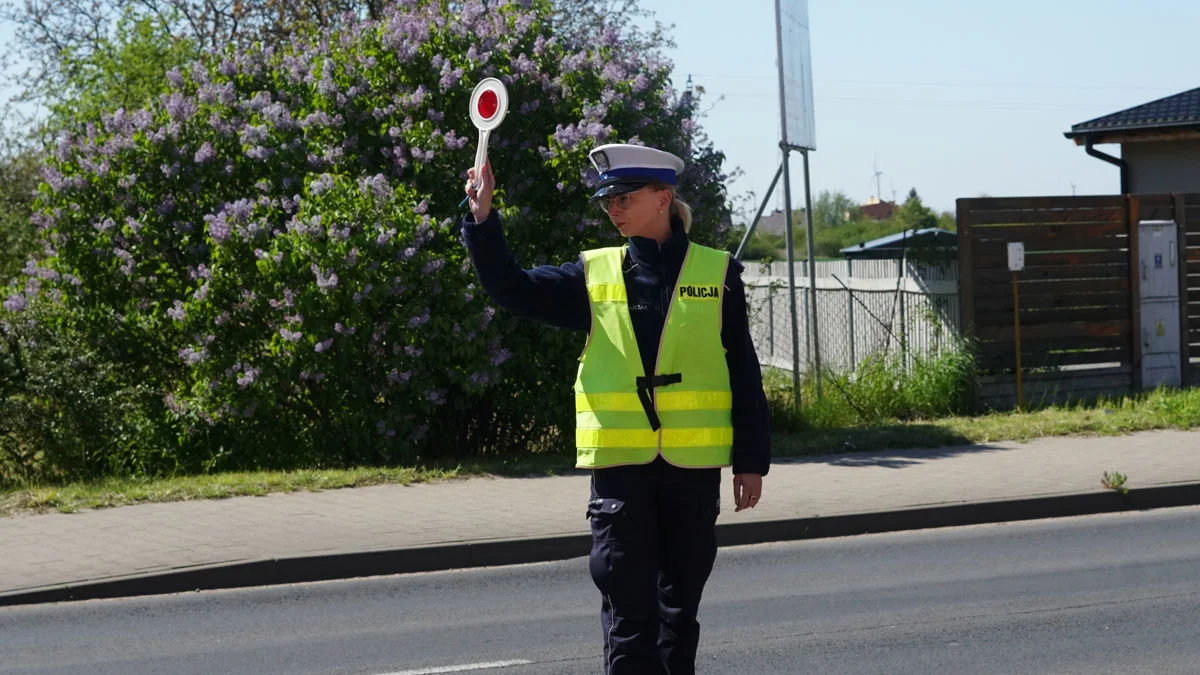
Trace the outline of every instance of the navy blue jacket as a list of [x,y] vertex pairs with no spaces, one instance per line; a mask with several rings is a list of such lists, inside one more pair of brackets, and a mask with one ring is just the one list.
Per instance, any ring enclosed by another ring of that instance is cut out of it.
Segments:
[[[517,263],[506,242],[498,214],[494,209],[486,220],[478,224],[470,214],[463,219],[462,236],[483,288],[498,305],[520,316],[532,318],[557,327],[589,332],[592,318],[582,262],[578,260],[557,266],[547,265],[525,270]],[[770,462],[769,415],[757,356],[750,336],[744,287],[740,277],[742,265],[731,259],[725,283],[721,337],[730,374],[733,431],[732,472],[767,474]],[[672,216],[672,236],[660,246],[654,239],[630,237],[624,275],[632,324],[646,374],[655,373],[657,351],[677,278],[689,243],[681,221]]]

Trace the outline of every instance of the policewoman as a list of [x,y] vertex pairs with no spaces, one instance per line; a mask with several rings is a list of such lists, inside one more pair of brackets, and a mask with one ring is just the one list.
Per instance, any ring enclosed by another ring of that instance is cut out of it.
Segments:
[[623,246],[585,251],[571,263],[523,269],[508,248],[499,217],[491,204],[495,182],[490,165],[483,165],[478,182],[471,168],[466,189],[472,214],[463,219],[463,237],[483,289],[504,309],[551,325],[589,333],[575,382],[577,467],[591,470],[591,496],[587,508],[593,540],[589,567],[601,597],[601,623],[607,675],[693,674],[699,636],[698,607],[716,556],[715,524],[720,508],[721,468],[732,466],[735,511],[757,506],[770,462],[768,415],[759,365],[750,337],[740,264],[727,253],[690,242],[691,211],[675,187],[685,162],[671,153],[633,145],[604,145],[592,151],[590,158],[601,178],[593,198],[627,240]]

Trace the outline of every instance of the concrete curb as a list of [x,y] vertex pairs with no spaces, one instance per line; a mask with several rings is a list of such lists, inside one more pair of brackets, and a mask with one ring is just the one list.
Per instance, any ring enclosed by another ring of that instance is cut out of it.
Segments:
[[[0,593],[0,606],[6,606],[249,587],[560,560],[588,555],[591,539],[587,533],[534,538],[450,543],[431,546],[246,561],[4,593]],[[1056,495],[1020,499],[909,508],[892,511],[718,525],[717,534],[720,547],[933,528],[1174,507],[1200,504],[1200,483],[1184,483],[1131,490],[1126,495],[1111,491]]]

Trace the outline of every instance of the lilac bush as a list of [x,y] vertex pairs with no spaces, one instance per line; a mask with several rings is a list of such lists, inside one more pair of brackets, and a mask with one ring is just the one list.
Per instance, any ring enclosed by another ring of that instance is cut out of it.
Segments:
[[83,318],[88,338],[130,373],[159,389],[164,405],[163,424],[179,442],[144,464],[148,470],[343,464],[456,454],[554,450],[570,447],[572,407],[570,385],[582,337],[523,324],[492,307],[476,283],[457,233],[465,169],[473,163],[475,134],[466,109],[474,82],[493,75],[507,83],[513,108],[489,147],[501,183],[497,198],[518,256],[528,265],[571,259],[582,249],[616,241],[620,237],[585,198],[598,179],[586,159],[591,146],[609,142],[647,143],[690,158],[683,192],[696,206],[696,237],[719,242],[727,216],[721,160],[694,125],[696,101],[671,89],[669,64],[660,55],[627,49],[615,28],[596,44],[570,45],[550,33],[546,0],[485,7],[477,1],[412,0],[394,3],[380,21],[349,22],[343,30],[316,34],[285,52],[235,50],[166,74],[172,89],[145,110],[119,110],[79,124],[63,136],[45,172],[36,206],[46,252],[4,296],[5,320],[16,321],[30,302],[51,302]]

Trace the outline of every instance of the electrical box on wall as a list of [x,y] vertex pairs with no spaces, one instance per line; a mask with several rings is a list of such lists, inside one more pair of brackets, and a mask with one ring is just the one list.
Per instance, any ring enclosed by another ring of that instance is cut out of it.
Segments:
[[1177,246],[1178,228],[1174,221],[1140,221],[1138,229],[1140,292],[1140,308],[1141,324],[1138,336],[1142,342],[1142,387],[1147,389],[1163,386],[1179,387],[1182,377],[1180,336],[1179,279]]

